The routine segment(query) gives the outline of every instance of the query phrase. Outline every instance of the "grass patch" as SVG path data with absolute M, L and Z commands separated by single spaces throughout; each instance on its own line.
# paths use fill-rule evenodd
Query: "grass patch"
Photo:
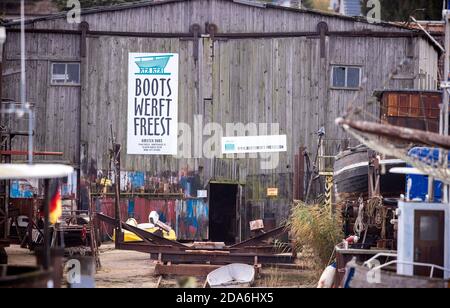
M 329 265 L 330 258 L 333 253 L 336 244 L 340 242 L 344 236 L 342 229 L 342 220 L 340 216 L 333 213 L 329 206 L 321 205 L 307 205 L 302 202 L 296 201 L 293 206 L 291 215 L 288 224 L 290 228 L 292 237 L 295 242 L 297 251 L 311 250 L 313 257 L 312 263 L 316 271 L 320 274 L 323 269 Z

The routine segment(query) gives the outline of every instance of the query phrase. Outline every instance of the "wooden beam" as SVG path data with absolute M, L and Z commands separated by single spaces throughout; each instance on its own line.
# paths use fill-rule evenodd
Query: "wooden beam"
M 401 127 L 383 123 L 383 124 L 373 122 L 361 121 L 354 121 L 341 118 L 336 119 L 336 124 L 343 126 L 347 126 L 351 128 L 362 132 L 381 136 L 395 139 L 407 142 L 442 148 L 446 150 L 450 150 L 450 137 L 420 130 Z
M 175 275 L 182 276 L 203 277 L 207 276 L 211 272 L 221 267 L 221 265 L 196 264 L 179 264 L 165 265 L 161 263 L 157 263 L 155 267 L 155 276 L 164 275 Z
M 12 150 L 1 150 L 0 153 L 0 155 L 10 155 L 19 156 L 28 155 L 28 152 L 26 151 Z M 65 154 L 62 152 L 55 152 L 39 151 L 35 151 L 34 153 L 33 151 L 33 156 L 62 156 Z

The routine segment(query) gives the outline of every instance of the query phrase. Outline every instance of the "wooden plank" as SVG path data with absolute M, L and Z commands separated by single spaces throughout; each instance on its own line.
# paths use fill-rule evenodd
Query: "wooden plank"
M 159 275 L 155 288 L 159 288 L 161 284 L 163 276 L 158 274 L 157 274 L 156 267 L 155 270 L 155 275 L 158 275 Z M 157 268 L 159 263 L 156 265 Z
M 154 270 L 155 275 L 165 275 L 184 276 L 201 277 L 205 277 L 211 272 L 221 267 L 220 265 L 196 264 L 179 264 L 165 265 L 158 262 L 155 266 L 155 272 Z
M 27 151 L 23 151 L 11 150 L 12 151 L 6 150 L 0 150 L 0 155 L 6 155 L 21 156 L 28 155 L 28 153 Z M 65 154 L 62 152 L 56 152 L 38 151 L 34 151 L 33 154 L 35 156 L 62 156 Z

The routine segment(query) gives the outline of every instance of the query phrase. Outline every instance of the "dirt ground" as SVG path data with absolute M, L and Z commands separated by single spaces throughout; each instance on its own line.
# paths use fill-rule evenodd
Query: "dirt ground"
M 158 286 L 158 277 L 154 276 L 155 263 L 150 259 L 148 254 L 131 251 L 124 251 L 114 250 L 114 244 L 103 244 L 100 248 L 100 259 L 102 267 L 96 274 L 95 281 L 97 288 L 154 288 Z M 258 278 L 255 282 L 255 287 L 292 287 L 297 288 L 314 287 L 315 280 L 313 272 L 305 270 L 271 267 L 267 267 L 262 269 Z M 18 246 L 12 246 L 6 249 L 9 256 L 9 264 L 14 265 L 35 265 L 36 261 L 33 253 L 26 249 L 22 249 Z M 179 282 L 184 278 L 168 277 L 163 277 L 158 287 L 167 288 L 171 288 L 179 286 Z M 202 287 L 205 280 L 204 276 L 203 277 L 191 278 L 191 286 L 198 287 Z
M 108 244 L 100 246 L 100 260 L 102 267 L 96 274 L 96 287 L 101 288 L 153 288 L 157 286 L 158 278 L 153 275 L 154 267 L 155 267 L 154 263 L 147 254 L 131 251 L 124 251 L 114 250 L 114 244 Z

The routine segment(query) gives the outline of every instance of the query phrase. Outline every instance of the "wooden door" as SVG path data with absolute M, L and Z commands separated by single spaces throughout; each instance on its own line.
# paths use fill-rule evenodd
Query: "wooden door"
M 427 263 L 441 266 L 444 267 L 444 243 L 445 231 L 444 227 L 445 223 L 445 211 L 423 211 L 419 210 L 415 212 L 414 260 L 414 262 Z M 414 275 L 426 276 L 430 276 L 430 268 L 415 266 L 414 271 Z M 443 278 L 443 271 L 439 270 L 435 270 L 434 277 L 438 277 Z

